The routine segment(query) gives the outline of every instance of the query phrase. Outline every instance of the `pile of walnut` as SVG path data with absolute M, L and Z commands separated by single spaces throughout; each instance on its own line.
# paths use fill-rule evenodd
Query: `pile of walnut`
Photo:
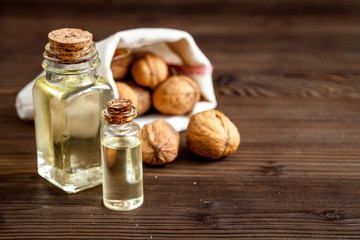
M 110 67 L 119 92 L 119 97 L 127 98 L 131 99 L 135 108 L 137 107 L 138 115 L 144 115 L 151 107 L 151 103 L 158 112 L 171 115 L 181 115 L 190 112 L 194 106 L 200 99 L 200 91 L 196 83 L 188 77 L 183 75 L 174 76 L 170 76 L 167 63 L 161 58 L 149 53 L 143 53 L 131 54 L 121 58 L 123 49 L 117 49 Z
M 111 70 L 117 86 L 119 97 L 131 99 L 134 107 L 137 108 L 138 115 L 143 115 L 153 106 L 155 110 L 161 113 L 171 115 L 180 115 L 185 114 L 191 111 L 196 103 L 200 100 L 200 90 L 196 83 L 188 77 L 183 75 L 170 76 L 167 64 L 164 60 L 159 57 L 149 53 L 128 54 L 127 50 L 123 49 L 117 49 L 111 64 Z M 229 155 L 238 149 L 240 142 L 240 135 L 235 125 L 222 113 L 216 110 L 209 110 L 193 115 L 190 119 L 186 134 L 188 148 L 195 154 L 205 158 L 214 159 L 219 159 Z M 157 120 L 144 126 L 141 131 L 142 139 L 142 151 L 143 161 L 151 165 L 161 165 L 173 161 L 178 155 L 180 140 L 180 135 L 170 124 L 162 120 Z

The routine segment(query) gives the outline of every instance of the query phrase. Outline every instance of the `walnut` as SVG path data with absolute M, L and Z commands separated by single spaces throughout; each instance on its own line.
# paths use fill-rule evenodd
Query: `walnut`
M 137 102 L 137 97 L 134 91 L 133 90 L 127 83 L 123 82 L 116 81 L 115 83 L 118 91 L 119 97 L 120 98 L 124 98 L 129 99 L 132 101 L 132 105 L 136 108 L 137 108 L 138 100 Z
M 168 67 L 165 61 L 161 58 L 151 54 L 147 53 L 136 60 L 131 67 L 131 71 L 133 78 L 135 82 L 144 87 L 148 87 L 152 89 L 156 87 L 158 84 L 166 79 L 168 75 Z
M 143 162 L 147 163 L 151 165 L 162 165 L 173 161 L 177 157 L 178 153 L 180 140 L 180 136 L 178 132 L 167 122 L 163 120 L 155 120 L 154 122 L 144 125 L 141 131 L 142 141 L 142 156 Z
M 181 115 L 190 112 L 194 106 L 196 102 L 200 100 L 200 91 L 197 85 L 193 80 L 185 76 L 181 75 L 179 76 L 174 76 L 169 78 L 158 86 L 154 91 L 152 96 L 153 104 L 156 110 L 164 114 L 177 115 Z
M 149 90 L 145 89 L 144 89 L 140 87 L 134 83 L 130 82 L 121 82 L 117 81 L 116 84 L 120 98 L 126 98 L 131 100 L 132 101 L 132 105 L 137 109 L 137 113 L 139 117 L 140 116 L 147 112 L 150 109 L 151 105 L 151 95 Z
M 240 143 L 240 135 L 238 130 L 234 124 L 221 112 L 216 110 L 208 110 L 196 114 L 191 117 L 186 131 L 188 148 L 194 153 L 202 157 L 212 159 L 218 159 L 227 156 L 236 151 Z
M 125 78 L 129 71 L 131 62 L 132 62 L 133 58 L 133 57 L 128 49 L 116 49 L 115 54 L 111 63 L 110 68 L 113 74 L 113 75 L 114 80 L 120 80 Z

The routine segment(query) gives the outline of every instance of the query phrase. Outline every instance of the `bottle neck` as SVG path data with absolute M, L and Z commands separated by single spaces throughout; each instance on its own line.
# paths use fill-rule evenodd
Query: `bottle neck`
M 55 83 L 72 84 L 78 85 L 79 84 L 90 84 L 97 80 L 97 73 L 96 68 L 100 65 L 100 61 L 94 42 L 89 49 L 79 52 L 58 52 L 51 49 L 49 44 L 46 45 L 44 55 L 43 53 L 44 59 L 42 66 L 46 73 L 46 79 L 51 82 Z
M 103 111 L 103 116 L 106 121 L 104 128 L 104 132 L 109 132 L 113 135 L 125 135 L 129 136 L 131 135 L 138 134 L 139 126 L 133 121 L 137 114 L 136 109 L 132 105 L 131 99 L 119 98 L 121 99 L 113 99 L 107 102 L 107 107 Z
M 138 124 L 134 121 L 132 121 L 120 124 L 109 123 L 106 120 L 102 128 L 102 136 L 106 135 L 107 136 L 116 136 L 120 137 L 129 136 L 137 136 L 139 139 L 140 137 L 140 128 Z
M 126 131 L 132 128 L 133 122 L 133 121 L 128 122 L 119 124 L 121 123 L 113 124 L 115 123 L 110 123 L 106 121 L 106 123 L 105 123 L 108 127 L 109 128 L 114 131 L 120 132 L 122 131 Z

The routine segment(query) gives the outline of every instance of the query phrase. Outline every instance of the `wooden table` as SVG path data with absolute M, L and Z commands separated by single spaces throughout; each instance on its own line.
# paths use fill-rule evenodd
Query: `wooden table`
M 359 1 L 284 0 L 224 1 L 207 0 L 149 1 L 62 1 L 22 0 L 16 1 L 2 0 L 0 5 L 0 239 L 81 239 L 224 239 L 351 239 L 360 238 L 360 8 Z M 73 195 L 66 194 L 37 175 L 33 122 L 19 120 L 14 107 L 16 93 L 41 71 L 42 54 L 48 31 L 62 27 L 77 27 L 90 30 L 98 41 L 120 30 L 141 27 L 165 27 L 181 29 L 189 32 L 214 65 L 214 82 L 218 105 L 217 109 L 228 115 L 241 132 L 241 147 L 232 155 L 219 161 L 201 161 L 189 152 L 186 146 L 185 133 L 181 133 L 180 153 L 175 162 L 161 167 L 144 167 L 145 202 L 141 208 L 128 212 L 114 212 L 103 207 L 101 186 Z

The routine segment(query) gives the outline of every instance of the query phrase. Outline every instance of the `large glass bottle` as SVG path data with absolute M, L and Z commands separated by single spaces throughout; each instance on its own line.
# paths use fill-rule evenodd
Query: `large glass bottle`
M 132 107 L 130 99 L 113 99 L 107 103 L 107 107 L 104 111 L 103 115 L 106 120 L 101 130 L 102 155 L 103 177 L 103 200 L 106 207 L 113 210 L 122 211 L 132 210 L 140 206 L 143 202 L 143 180 L 142 161 L 141 138 L 140 126 L 132 120 L 136 117 L 136 109 Z
M 96 69 L 100 63 L 96 49 L 91 33 L 77 29 L 60 29 L 49 33 L 49 42 L 45 48 L 43 65 L 46 75 L 38 79 L 33 87 L 34 112 L 38 166 L 38 171 L 40 175 L 52 183 L 69 193 L 75 193 L 102 183 L 101 166 L 100 130 L 102 119 L 101 115 L 102 109 L 106 106 L 106 102 L 113 98 L 113 90 L 107 81 L 97 73 Z

